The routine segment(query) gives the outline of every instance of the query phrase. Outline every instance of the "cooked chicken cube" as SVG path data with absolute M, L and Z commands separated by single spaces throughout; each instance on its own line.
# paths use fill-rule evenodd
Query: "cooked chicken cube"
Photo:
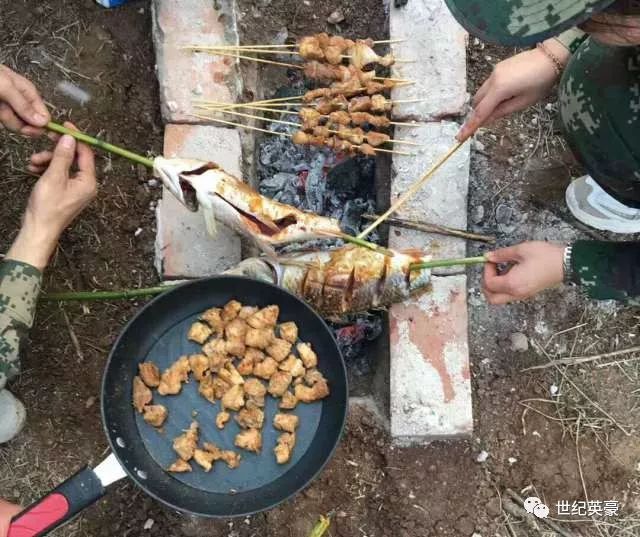
M 199 427 L 197 422 L 193 421 L 190 428 L 181 435 L 175 438 L 173 442 L 173 448 L 183 460 L 187 461 L 191 459 L 197 446 L 198 437 L 199 435 L 198 431 Z
M 214 380 L 210 372 L 207 372 L 199 384 L 198 391 L 202 396 L 211 402 L 215 404 L 216 398 L 215 393 Z
M 282 433 L 278 438 L 276 447 L 274 449 L 274 453 L 278 464 L 285 464 L 290 460 L 293 449 L 295 445 L 296 440 L 295 433 Z
M 264 308 L 255 313 L 246 320 L 251 327 L 258 329 L 275 327 L 279 314 L 279 307 L 276 305 L 272 305 Z
M 273 423 L 274 427 L 278 430 L 291 433 L 294 433 L 297 428 L 299 424 L 299 418 L 297 415 L 289 413 L 287 414 L 283 413 L 279 413 L 275 415 Z
M 259 363 L 263 361 L 266 357 L 265 353 L 260 350 L 253 348 L 247 348 L 245 354 L 245 358 L 251 358 L 254 364 L 254 365 Z
M 281 397 L 288 389 L 293 379 L 292 375 L 290 373 L 283 371 L 277 371 L 270 378 L 268 390 L 271 395 L 275 397 Z
M 184 356 L 177 361 L 164 371 L 161 377 L 161 381 L 157 391 L 161 395 L 174 395 L 180 393 L 182 383 L 188 381 L 188 375 L 191 369 L 188 357 Z
M 285 340 L 292 344 L 296 343 L 298 336 L 298 328 L 295 322 L 287 322 L 279 325 L 279 329 L 280 337 Z
M 220 308 L 210 308 L 201 315 L 201 319 L 205 321 L 213 330 L 218 336 L 223 336 L 225 324 L 221 316 L 222 311 Z
M 240 375 L 245 376 L 252 375 L 254 366 L 254 361 L 252 357 L 244 355 L 246 356 L 238 363 L 237 370 Z
M 223 321 L 227 323 L 235 319 L 242 308 L 242 304 L 236 300 L 232 300 L 226 304 L 223 308 L 221 316 Z
M 265 397 L 267 390 L 263 383 L 259 380 L 255 378 L 251 378 L 245 381 L 244 388 L 244 392 L 247 400 L 257 406 L 264 407 Z
M 222 411 L 217 414 L 215 422 L 218 429 L 223 429 L 226 424 L 230 419 L 231 415 L 226 411 Z
M 246 346 L 253 347 L 259 349 L 266 349 L 270 345 L 274 338 L 274 332 L 272 328 L 266 328 L 260 329 L 250 328 L 247 332 L 245 338 L 245 342 Z
M 245 402 L 244 397 L 244 390 L 242 385 L 234 385 L 223 395 L 222 400 L 222 408 L 226 410 L 228 409 L 236 411 L 240 410 L 244 406 Z
M 289 355 L 288 358 L 279 364 L 279 369 L 290 373 L 294 377 L 304 376 L 306 370 L 305 369 L 302 360 L 293 355 Z
M 192 471 L 192 467 L 188 462 L 184 460 L 179 458 L 168 468 L 168 471 L 174 473 L 183 473 Z
M 213 467 L 213 463 L 216 459 L 215 458 L 215 454 L 211 453 L 211 452 L 199 449 L 195 449 L 193 455 L 193 459 L 203 468 L 205 472 L 209 472 Z
M 213 383 L 214 395 L 216 399 L 221 399 L 231 387 L 232 385 L 227 382 L 218 376 L 213 378 Z
M 258 406 L 251 404 L 239 411 L 235 418 L 236 422 L 243 428 L 248 429 L 252 428 L 261 429 L 264 422 L 264 413 Z
M 133 382 L 133 406 L 139 413 L 143 412 L 145 406 L 152 402 L 152 392 L 142 380 L 139 376 L 135 376 Z
M 295 396 L 299 401 L 306 403 L 310 403 L 324 398 L 329 395 L 329 388 L 326 382 L 318 382 L 311 387 L 306 386 L 302 384 L 297 385 L 294 390 Z
M 287 341 L 283 339 L 278 338 L 274 338 L 272 342 L 266 349 L 266 353 L 279 362 L 283 361 L 289 354 L 293 345 Z
M 270 379 L 272 375 L 276 372 L 278 367 L 278 363 L 271 357 L 267 357 L 266 359 L 259 363 L 254 366 L 253 374 L 258 377 L 262 378 L 266 380 Z
M 297 405 L 298 401 L 296 397 L 289 390 L 283 394 L 280 404 L 279 402 L 279 408 L 285 410 L 290 410 L 294 409 Z
M 259 453 L 261 449 L 262 445 L 262 436 L 261 432 L 257 429 L 249 429 L 241 432 L 235 437 L 235 445 L 240 448 L 257 453 Z
M 221 459 L 226 463 L 228 467 L 232 469 L 237 468 L 240 464 L 241 459 L 241 455 L 231 450 L 226 450 L 221 452 Z
M 229 359 L 225 354 L 217 352 L 213 352 L 212 354 L 208 356 L 209 362 L 209 369 L 213 372 L 218 372 L 220 368 L 224 366 L 229 360 Z
M 299 343 L 296 347 L 299 355 L 303 362 L 306 369 L 316 368 L 318 362 L 317 357 L 315 353 L 312 349 L 310 344 L 306 343 Z
M 204 377 L 209 368 L 210 359 L 206 355 L 202 354 L 197 354 L 189 356 L 189 361 L 190 367 L 197 381 L 201 381 Z
M 203 346 L 202 350 L 204 354 L 210 357 L 220 354 L 226 356 L 226 341 L 223 339 L 213 339 L 208 342 Z
M 142 381 L 150 388 L 157 388 L 160 383 L 160 372 L 158 367 L 152 362 L 143 362 L 138 365 L 139 371 L 139 375 Z
M 212 335 L 213 331 L 209 325 L 201 322 L 196 322 L 190 326 L 188 334 L 188 339 L 200 344 L 204 344 L 211 335 Z
M 203 446 L 204 450 L 214 455 L 214 460 L 218 460 L 222 459 L 222 451 L 216 444 L 207 442 L 204 442 Z
M 259 310 L 259 308 L 258 307 L 250 306 L 243 306 L 239 312 L 238 314 L 238 318 L 241 319 L 245 320 L 247 319 Z
M 232 339 L 228 339 L 226 342 L 225 349 L 227 353 L 232 356 L 240 357 L 245 354 L 246 348 L 244 339 L 236 338 Z
M 305 383 L 310 386 L 312 386 L 318 382 L 322 382 L 327 383 L 325 378 L 319 370 L 315 369 L 311 369 L 306 372 L 304 377 Z
M 165 406 L 161 405 L 148 405 L 144 407 L 143 418 L 146 422 L 155 427 L 161 427 L 167 418 L 168 412 Z
M 237 318 L 227 324 L 225 328 L 225 335 L 228 340 L 235 339 L 240 339 L 244 340 L 244 338 L 249 327 L 246 321 L 238 318 Z
M 229 384 L 233 385 L 242 384 L 244 383 L 244 379 L 232 363 L 228 362 L 218 373 L 219 377 Z

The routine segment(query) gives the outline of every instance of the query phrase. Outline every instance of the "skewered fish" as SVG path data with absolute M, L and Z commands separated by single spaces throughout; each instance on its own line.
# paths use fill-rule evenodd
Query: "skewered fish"
M 296 208 L 273 200 L 259 194 L 241 180 L 230 175 L 213 163 L 204 161 L 185 159 L 167 159 L 158 156 L 154 161 L 154 171 L 164 184 L 185 206 L 195 211 L 200 205 L 203 209 L 208 230 L 214 233 L 216 219 L 255 243 L 264 253 L 273 254 L 273 247 L 299 241 L 325 238 L 329 235 L 341 234 L 337 220 L 301 211 Z

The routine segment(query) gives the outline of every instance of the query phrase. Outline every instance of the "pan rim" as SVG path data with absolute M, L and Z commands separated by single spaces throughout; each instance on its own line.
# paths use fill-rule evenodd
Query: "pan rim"
M 215 275 L 188 281 L 170 289 L 155 297 L 141 308 L 125 325 L 112 345 L 106 361 L 100 386 L 101 412 L 102 426 L 108 441 L 110 449 L 127 475 L 143 492 L 164 505 L 183 513 L 209 518 L 234 518 L 250 516 L 262 512 L 268 511 L 291 499 L 314 482 L 333 458 L 344 436 L 349 410 L 349 388 L 348 375 L 345 361 L 334 334 L 320 314 L 302 299 L 288 290 L 274 284 L 245 276 L 231 275 Z M 339 419 L 340 425 L 335 441 L 322 462 L 303 484 L 297 487 L 289 493 L 269 506 L 257 509 L 244 510 L 230 514 L 214 514 L 186 508 L 165 499 L 148 487 L 145 479 L 141 479 L 122 461 L 118 451 L 116 442 L 108 428 L 107 423 L 105 395 L 108 372 L 111 366 L 115 352 L 124 337 L 136 320 L 140 317 L 158 301 L 165 300 L 168 295 L 181 292 L 184 288 L 214 280 L 248 281 L 290 296 L 319 320 L 326 334 L 330 336 L 339 357 L 340 368 L 344 382 L 345 407 Z

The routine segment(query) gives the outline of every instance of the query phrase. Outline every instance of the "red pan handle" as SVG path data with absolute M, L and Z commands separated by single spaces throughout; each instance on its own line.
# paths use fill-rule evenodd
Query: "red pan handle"
M 86 467 L 71 477 L 45 496 L 15 516 L 10 523 L 7 537 L 33 537 L 44 536 L 57 527 L 70 520 L 87 507 L 91 505 L 105 494 L 106 490 L 92 469 Z

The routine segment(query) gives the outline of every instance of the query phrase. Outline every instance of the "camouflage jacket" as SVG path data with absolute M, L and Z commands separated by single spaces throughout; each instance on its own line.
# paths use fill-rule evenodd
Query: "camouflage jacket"
M 640 242 L 635 242 L 577 241 L 573 246 L 570 280 L 581 286 L 589 297 L 599 300 L 611 299 L 634 304 L 640 304 Z
M 4 388 L 7 381 L 20 372 L 20 355 L 29 331 L 33 323 L 34 315 L 41 282 L 41 271 L 28 264 L 11 260 L 0 262 L 0 390 Z

